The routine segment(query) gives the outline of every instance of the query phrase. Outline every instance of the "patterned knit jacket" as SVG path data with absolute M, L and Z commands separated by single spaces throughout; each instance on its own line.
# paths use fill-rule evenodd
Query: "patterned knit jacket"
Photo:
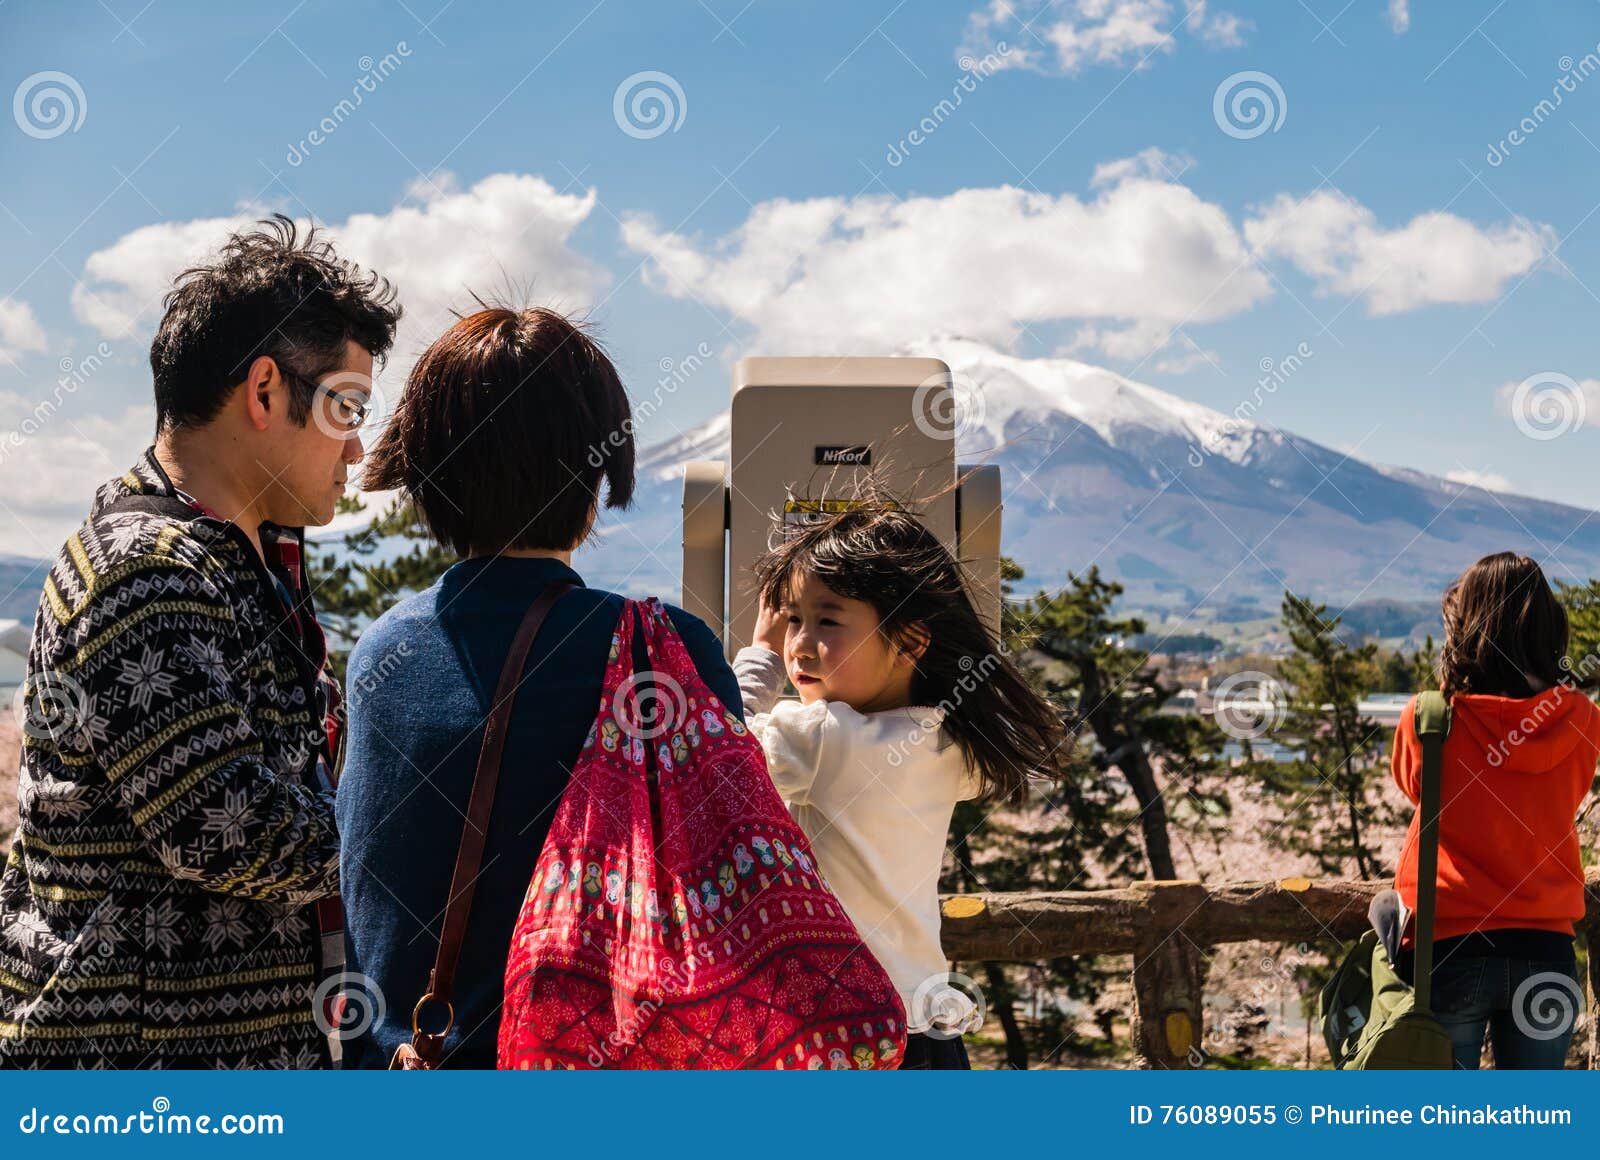
M 317 674 L 322 657 L 311 658 L 261 558 L 239 528 L 218 519 L 105 509 L 124 497 L 176 495 L 150 450 L 133 469 L 99 488 L 88 521 L 69 538 L 49 574 L 33 632 L 26 681 L 18 829 L 0 885 L 0 1067 L 328 1067 L 327 1043 L 313 1015 L 320 947 L 314 903 L 337 890 L 338 850 L 332 799 L 317 772 L 326 734 Z M 263 524 L 264 547 L 289 532 Z

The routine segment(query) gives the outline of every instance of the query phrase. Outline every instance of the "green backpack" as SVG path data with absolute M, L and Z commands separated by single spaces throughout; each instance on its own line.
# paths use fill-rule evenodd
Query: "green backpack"
M 1449 704 L 1441 692 L 1429 691 L 1417 696 L 1414 721 L 1423 756 L 1414 972 L 1414 985 L 1407 985 L 1392 962 L 1387 948 L 1374 929 L 1366 931 L 1319 995 L 1319 1016 L 1322 1032 L 1336 1068 L 1352 1070 L 1411 1069 L 1449 1069 L 1454 1065 L 1450 1036 L 1430 1011 L 1443 746 L 1452 718 Z

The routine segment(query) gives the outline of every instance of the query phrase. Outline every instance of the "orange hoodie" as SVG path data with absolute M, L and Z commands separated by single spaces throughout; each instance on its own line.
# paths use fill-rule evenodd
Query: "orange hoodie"
M 1558 685 L 1535 697 L 1521 699 L 1461 693 L 1452 698 L 1452 726 L 1443 748 L 1436 938 L 1448 938 L 1478 930 L 1525 928 L 1573 934 L 1573 922 L 1585 913 L 1584 880 L 1575 816 L 1594 779 L 1600 750 L 1600 708 L 1583 695 Z M 1392 772 L 1397 785 L 1415 804 L 1420 798 L 1421 748 L 1414 732 L 1415 698 L 1401 714 L 1393 749 Z M 1399 864 L 1395 886 L 1408 908 L 1416 908 L 1418 817 L 1414 814 Z

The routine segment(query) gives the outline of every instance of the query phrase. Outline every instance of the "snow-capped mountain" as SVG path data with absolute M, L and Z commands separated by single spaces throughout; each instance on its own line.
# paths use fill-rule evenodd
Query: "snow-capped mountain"
M 972 340 L 941 338 L 909 345 L 901 353 L 941 358 L 951 367 L 962 408 L 958 460 L 999 464 L 1004 487 L 1003 547 L 1028 573 L 1022 588 L 1050 587 L 1092 564 L 1127 587 L 1129 607 L 1178 612 L 1229 610 L 1229 619 L 1275 614 L 1284 586 L 1340 608 L 1349 602 L 1383 599 L 1431 605 L 1447 582 L 1481 554 L 1511 548 L 1540 559 L 1552 580 L 1581 581 L 1600 574 L 1600 520 L 1589 510 L 1477 488 L 1405 468 L 1371 464 L 1266 424 L 1231 416 L 1071 358 L 1016 358 Z M 639 595 L 680 596 L 681 467 L 689 459 L 730 459 L 730 415 L 726 410 L 677 437 L 640 450 L 635 504 L 627 513 L 602 512 L 598 533 L 573 560 L 588 583 Z M 5 557 L 0 572 L 13 596 L 0 613 L 30 626 L 47 563 Z M 354 512 L 313 536 L 320 549 L 338 551 L 342 535 L 370 518 Z M 369 496 L 368 512 L 385 505 Z
M 1263 423 L 1229 415 L 1070 358 L 1024 359 L 963 338 L 939 338 L 908 346 L 902 353 L 941 358 L 951 367 L 962 408 L 959 461 L 999 463 L 1004 484 L 1004 548 L 1028 572 L 1024 587 L 1049 586 L 1094 563 L 1125 584 L 1135 605 L 1185 611 L 1199 604 L 1256 603 L 1273 612 L 1285 586 L 1338 606 L 1357 599 L 1436 600 L 1444 585 L 1479 555 L 1510 548 L 1540 559 L 1552 580 L 1582 581 L 1600 573 L 1600 521 L 1587 509 L 1489 491 L 1415 471 L 1371 464 Z M 725 411 L 681 436 L 641 450 L 636 508 L 625 515 L 607 513 L 598 542 L 581 550 L 575 562 L 590 582 L 636 591 L 677 592 L 682 464 L 689 459 L 729 459 L 730 415 Z

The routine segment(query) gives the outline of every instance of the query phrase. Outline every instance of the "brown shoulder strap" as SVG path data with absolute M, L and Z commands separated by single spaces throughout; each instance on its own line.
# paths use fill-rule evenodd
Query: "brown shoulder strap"
M 552 606 L 575 585 L 560 580 L 549 585 L 530 606 L 518 628 L 501 672 L 484 734 L 451 884 L 440 942 L 427 993 L 419 1000 L 413 1015 L 413 1046 L 424 1058 L 435 1059 L 455 1019 L 451 999 L 453 981 L 479 873 L 505 745 L 517 691 L 531 646 Z M 436 1033 L 423 1033 L 418 1022 L 423 1008 L 430 1001 L 444 1004 L 449 1017 L 444 1029 Z

